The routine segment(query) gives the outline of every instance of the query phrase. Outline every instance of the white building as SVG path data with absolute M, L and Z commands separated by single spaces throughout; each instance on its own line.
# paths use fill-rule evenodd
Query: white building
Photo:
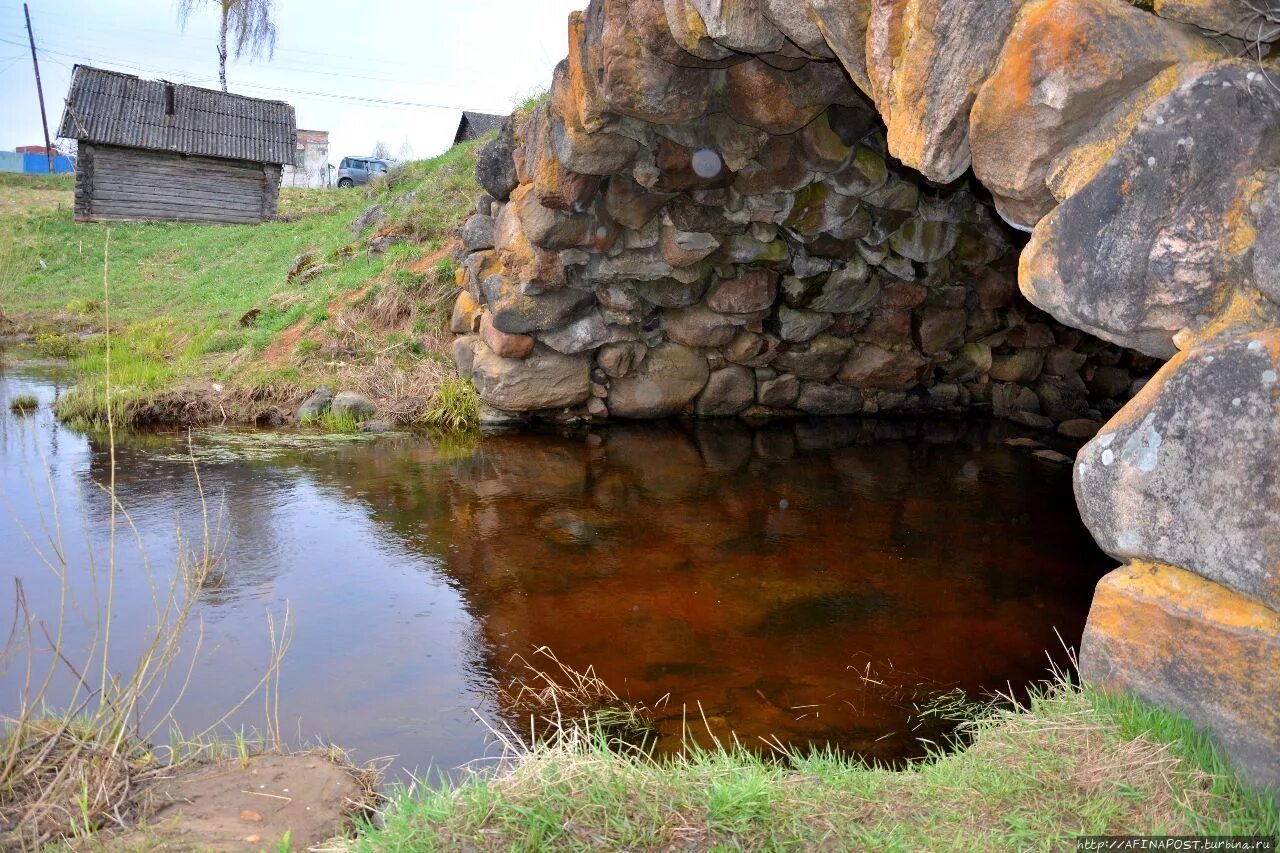
M 332 167 L 329 162 L 329 133 L 324 131 L 297 129 L 296 165 L 284 167 L 281 182 L 284 187 L 299 187 L 322 188 L 330 186 Z

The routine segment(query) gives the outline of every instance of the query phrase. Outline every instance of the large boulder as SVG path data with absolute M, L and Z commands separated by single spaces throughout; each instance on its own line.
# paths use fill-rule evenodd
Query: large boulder
M 730 116 L 740 123 L 761 129 L 776 135 L 796 132 L 815 119 L 831 104 L 854 105 L 858 102 L 840 68 L 830 63 L 807 63 L 796 71 L 783 71 L 757 57 L 727 69 L 726 109 Z
M 867 31 L 874 0 L 803 0 L 809 11 L 809 16 L 856 85 L 868 96 L 873 92 L 868 73 L 866 52 Z
M 1225 52 L 1215 42 L 1186 27 L 1160 19 L 1121 0 L 1033 0 L 1022 7 L 995 69 L 979 90 L 970 118 L 970 143 L 974 173 L 994 193 L 1000 211 L 1012 224 L 1030 229 L 1056 203 L 1045 182 L 1051 162 L 1061 152 L 1073 145 L 1113 109 L 1132 109 L 1126 102 L 1147 82 L 1173 64 L 1223 57 Z
M 565 356 L 538 345 L 530 356 L 523 359 L 504 359 L 480 342 L 475 346 L 471 372 L 471 378 L 481 399 L 490 406 L 503 411 L 518 413 L 574 406 L 585 402 L 590 396 L 590 355 Z
M 694 347 L 719 347 L 728 344 L 738 334 L 738 326 L 729 318 L 712 310 L 704 304 L 699 304 L 684 308 L 667 309 L 663 314 L 664 327 L 669 338 L 679 344 Z
M 758 0 L 761 10 L 779 31 L 795 45 L 814 58 L 830 58 L 834 56 L 823 35 L 821 29 L 810 15 L 805 3 L 794 0 Z
M 839 371 L 852 344 L 850 341 L 840 339 L 828 334 L 822 334 L 805 344 L 789 345 L 772 361 L 771 366 L 782 373 L 789 373 L 802 380 L 829 380 Z
M 692 5 L 698 12 L 709 37 L 724 46 L 736 51 L 747 53 L 770 53 L 778 51 L 785 45 L 786 39 L 764 12 L 765 3 L 760 0 L 691 0 Z
M 575 173 L 589 175 L 609 175 L 624 169 L 629 165 L 639 149 L 639 143 L 633 138 L 601 130 L 589 132 L 584 128 L 572 86 L 567 61 L 562 61 L 555 69 L 550 95 L 549 125 L 551 150 L 565 168 Z
M 1119 560 L 1146 559 L 1178 565 L 1280 610 L 1280 458 L 1275 451 L 1280 445 L 1280 332 L 1274 331 L 1177 355 L 1137 395 L 1079 454 L 1075 472 L 1075 491 L 1082 518 L 1101 547 Z
M 612 380 L 607 401 L 608 409 L 615 417 L 645 419 L 668 417 L 678 414 L 696 398 L 708 381 L 709 371 L 706 358 L 700 350 L 671 343 L 667 343 L 649 350 L 642 362 L 625 377 Z
M 515 148 L 514 123 L 509 118 L 504 124 L 499 136 L 482 147 L 476 155 L 476 178 L 483 189 L 496 200 L 506 201 L 518 184 L 514 155 Z
M 714 41 L 710 36 L 706 26 L 697 8 L 697 0 L 661 0 L 671 34 L 677 45 L 686 52 L 699 59 L 713 61 L 729 59 L 735 52 L 729 48 Z
M 612 340 L 615 332 L 609 327 L 599 309 L 592 308 L 573 320 L 555 329 L 536 333 L 538 340 L 552 349 L 563 354 L 574 354 L 593 350 Z
M 605 16 L 600 73 L 600 90 L 608 109 L 617 114 L 657 124 L 678 124 L 696 119 L 707 111 L 712 93 L 713 77 L 708 70 L 674 65 L 651 51 L 626 16 L 615 14 Z
M 334 395 L 329 412 L 335 417 L 342 418 L 349 418 L 356 421 L 363 421 L 373 417 L 377 413 L 376 404 L 366 396 L 356 392 L 344 391 Z
M 993 68 L 1023 0 L 904 0 L 873 3 L 867 37 L 867 66 L 875 102 L 887 126 L 890 153 L 938 183 L 948 183 L 960 177 L 969 167 L 969 114 L 979 88 Z
M 918 384 L 923 378 L 928 366 L 927 360 L 914 350 L 889 351 L 873 345 L 861 345 L 852 350 L 847 360 L 841 368 L 837 377 L 841 383 L 864 389 L 905 390 Z
M 751 369 L 738 365 L 730 364 L 711 373 L 705 386 L 695 402 L 694 410 L 697 415 L 706 417 L 729 416 L 737 414 L 753 403 L 755 395 L 755 374 Z
M 707 299 L 707 305 L 711 310 L 726 314 L 748 314 L 768 310 L 776 299 L 778 277 L 776 273 L 763 269 L 750 269 L 735 277 L 721 280 L 713 286 Z
M 860 413 L 863 405 L 862 396 L 858 389 L 844 385 L 815 382 L 803 382 L 795 403 L 795 407 L 808 414 L 819 415 L 848 415 Z
M 693 20 L 687 19 L 673 23 L 668 18 L 668 7 L 675 9 L 677 14 L 693 7 L 689 3 L 658 0 L 604 0 L 603 6 L 606 15 L 625 14 L 638 35 L 649 50 L 671 64 L 699 68 L 719 68 L 741 61 L 742 57 L 717 44 L 707 36 L 701 18 L 694 11 Z M 694 49 L 701 51 L 696 55 L 678 43 L 675 32 L 678 26 L 684 39 L 690 28 L 700 28 L 701 34 L 694 37 L 700 42 Z
M 1211 32 L 1229 35 L 1252 45 L 1280 40 L 1280 3 L 1275 0 L 1154 0 L 1154 12 L 1162 17 L 1192 25 Z
M 535 338 L 526 334 L 508 334 L 493 326 L 491 312 L 485 312 L 480 319 L 479 334 L 481 339 L 490 350 L 500 357 L 506 359 L 522 359 L 528 357 L 533 351 L 535 344 Z
M 1280 614 L 1252 599 L 1182 569 L 1140 561 L 1112 571 L 1097 586 L 1080 650 L 1079 671 L 1084 679 L 1104 689 L 1130 695 L 1185 715 L 1206 728 L 1251 783 L 1259 787 L 1280 785 Z
M 482 282 L 482 290 L 491 315 L 491 322 L 496 329 L 510 335 L 518 335 L 554 329 L 564 324 L 581 308 L 593 298 L 591 293 L 567 288 L 539 294 L 525 293 L 518 284 L 508 277 L 494 274 Z
M 1265 83 L 1250 62 L 1228 62 L 1212 66 L 1150 108 L 1115 156 L 1086 185 L 1040 223 L 1021 260 L 1020 285 L 1027 298 L 1063 322 L 1105 339 L 1163 358 L 1174 354 L 1173 337 L 1183 330 L 1196 331 L 1212 318 L 1217 307 L 1229 301 L 1231 289 L 1262 280 L 1274 271 L 1254 268 L 1255 244 L 1267 252 L 1275 249 L 1258 243 L 1258 222 L 1253 207 L 1264 196 L 1257 170 L 1280 166 L 1280 147 L 1274 131 L 1280 124 L 1280 92 Z
M 300 406 L 296 416 L 300 423 L 305 423 L 317 420 L 325 415 L 330 411 L 334 397 L 333 393 L 327 386 L 321 386 L 311 393 Z

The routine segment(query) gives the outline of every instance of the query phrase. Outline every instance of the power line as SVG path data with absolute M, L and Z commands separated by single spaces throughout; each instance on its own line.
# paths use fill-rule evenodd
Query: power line
M 382 106 L 400 107 L 416 109 L 439 109 L 453 111 L 464 111 L 470 108 L 462 106 L 377 98 L 301 89 L 246 82 L 237 82 L 237 87 L 323 98 L 347 102 L 366 103 Z M 74 54 L 41 46 L 40 53 L 61 56 L 77 61 L 84 59 L 113 65 L 144 73 L 165 74 L 173 74 L 171 70 L 122 61 L 99 55 L 95 57 L 87 54 Z M 213 83 L 212 78 L 185 75 L 189 81 Z M 0 37 L 0 43 L 14 43 Z

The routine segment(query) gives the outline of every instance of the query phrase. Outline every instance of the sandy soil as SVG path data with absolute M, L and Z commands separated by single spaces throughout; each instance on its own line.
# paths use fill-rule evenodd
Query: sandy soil
M 366 793 L 351 772 L 319 754 L 287 755 L 268 754 L 251 757 L 246 766 L 236 759 L 180 772 L 174 779 L 159 782 L 148 790 L 153 805 L 145 826 L 116 838 L 106 847 L 118 850 L 276 850 L 287 833 L 293 850 L 305 850 L 341 834 L 346 815 L 357 810 Z

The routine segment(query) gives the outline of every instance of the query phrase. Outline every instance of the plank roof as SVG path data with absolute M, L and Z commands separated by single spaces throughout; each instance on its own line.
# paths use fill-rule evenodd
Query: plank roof
M 132 75 L 76 64 L 58 135 L 84 142 L 276 164 L 294 164 L 296 146 L 296 121 L 294 108 L 289 103 L 254 98 L 159 80 L 146 80 Z M 167 113 L 166 89 L 172 87 L 172 114 Z
M 455 134 L 454 144 L 464 141 L 476 139 L 491 131 L 499 131 L 506 120 L 507 116 L 464 111 Z

